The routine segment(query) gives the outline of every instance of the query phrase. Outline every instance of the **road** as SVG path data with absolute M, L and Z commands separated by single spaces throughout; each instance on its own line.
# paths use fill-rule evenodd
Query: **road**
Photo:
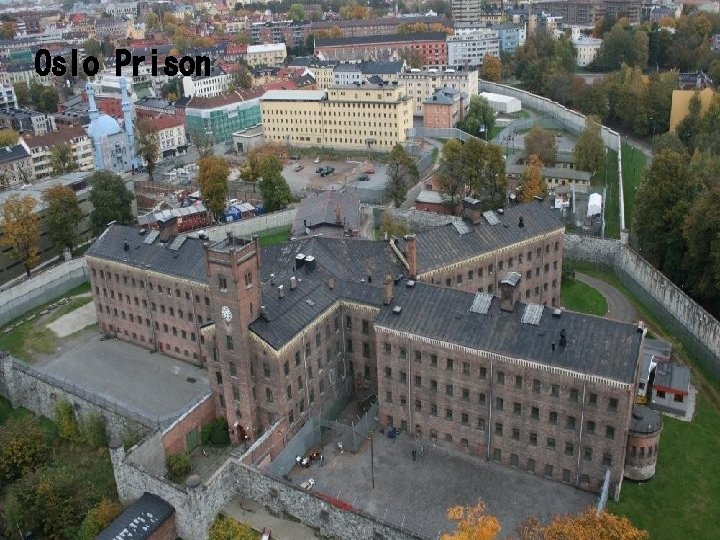
M 634 323 L 638 321 L 638 315 L 632 303 L 620 292 L 616 288 L 601 280 L 578 272 L 575 278 L 597 290 L 606 298 L 608 306 L 607 318 L 621 321 Z

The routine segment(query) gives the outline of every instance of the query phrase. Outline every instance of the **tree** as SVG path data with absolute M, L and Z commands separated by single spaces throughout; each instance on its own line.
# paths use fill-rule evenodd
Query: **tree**
M 528 159 L 533 155 L 539 158 L 543 165 L 550 167 L 554 166 L 557 158 L 557 152 L 555 136 L 552 132 L 543 128 L 539 125 L 535 125 L 529 132 L 525 134 L 524 145 L 525 157 Z
M 515 74 L 523 83 L 525 89 L 537 93 L 544 94 L 547 88 L 547 83 L 550 75 L 559 72 L 573 73 L 576 66 L 575 57 L 576 53 L 569 40 L 565 36 L 557 39 L 550 32 L 544 31 L 537 31 L 529 35 L 524 45 L 515 52 Z
M 675 132 L 686 148 L 689 154 L 693 153 L 695 149 L 695 140 L 701 128 L 701 102 L 697 90 L 694 96 L 690 99 L 689 106 L 689 113 L 678 125 Z
M 641 252 L 645 258 L 679 285 L 685 285 L 687 279 L 685 255 L 687 248 L 682 232 L 682 225 L 700 188 L 696 178 L 691 175 L 684 155 L 669 150 L 665 150 L 655 155 L 649 168 L 645 170 L 636 194 L 632 229 L 637 237 Z
M 199 167 L 198 179 L 203 200 L 207 208 L 217 219 L 224 209 L 227 201 L 228 193 L 228 185 L 229 167 L 228 163 L 224 158 L 213 156 L 208 156 L 200 159 L 198 163 Z
M 477 95 L 473 95 L 470 100 L 467 114 L 463 120 L 457 124 L 458 128 L 472 135 L 481 137 L 487 140 L 489 133 L 493 130 L 495 123 L 495 113 L 485 98 Z
M 28 415 L 20 417 L 12 417 L 0 426 L 0 480 L 5 486 L 20 477 L 26 472 L 34 470 L 47 460 L 50 454 L 45 432 L 37 417 Z
M 256 182 L 262 178 L 264 172 L 269 171 L 266 161 L 272 157 L 279 157 L 284 153 L 284 149 L 274 144 L 266 144 L 256 147 L 250 150 L 240 168 L 240 175 L 243 181 L 252 182 Z M 279 172 L 282 173 L 282 165 L 278 159 L 277 163 L 273 163 L 270 167 L 279 166 Z
M 292 4 L 288 11 L 288 18 L 295 22 L 300 22 L 306 20 L 306 14 L 304 8 L 302 4 Z
M 47 231 L 55 246 L 61 254 L 63 249 L 68 248 L 71 253 L 78 240 L 77 230 L 82 218 L 82 213 L 75 192 L 68 186 L 57 185 L 43 191 L 43 196 L 46 208 L 45 217 Z
M 102 45 L 100 41 L 94 38 L 89 38 L 84 42 L 82 46 L 84 49 L 87 56 L 92 56 L 101 60 L 103 56 L 102 51 Z
M 424 58 L 422 54 L 418 49 L 410 48 L 406 48 L 401 50 L 399 55 L 400 59 L 404 61 L 408 65 L 412 68 L 422 68 L 424 64 Z
M 260 188 L 266 210 L 271 212 L 284 209 L 292 200 L 292 194 L 288 184 L 282 174 L 282 165 L 276 156 L 271 156 L 263 162 L 261 169 L 261 175 Z
M 598 120 L 592 117 L 587 117 L 584 128 L 579 137 L 573 151 L 575 168 L 580 170 L 587 171 L 594 173 L 601 169 L 603 165 L 605 157 L 605 148 L 603 140 L 601 136 L 601 125 Z
M 407 193 L 409 182 L 418 180 L 419 174 L 416 165 L 405 149 L 400 144 L 396 144 L 391 151 L 387 167 L 388 185 L 388 195 L 393 202 L 396 208 L 399 208 L 404 201 Z
M 57 106 L 59 99 L 59 94 L 57 89 L 52 86 L 45 86 L 33 81 L 29 87 L 29 92 L 30 100 L 35 107 L 41 112 L 48 113 L 52 113 L 57 112 Z
M 145 24 L 147 29 L 154 30 L 160 30 L 160 20 L 157 14 L 153 12 L 147 12 L 145 19 Z
M 635 528 L 626 517 L 616 516 L 605 511 L 598 514 L 594 508 L 588 507 L 577 515 L 563 516 L 556 516 L 551 523 L 542 529 L 542 539 L 547 540 L 562 540 L 571 538 L 578 540 L 612 540 L 616 539 L 631 540 L 645 540 L 649 538 L 648 532 Z
M 88 183 L 91 187 L 89 199 L 93 207 L 90 216 L 91 233 L 96 236 L 105 230 L 110 222 L 114 221 L 123 225 L 130 225 L 133 221 L 132 208 L 133 194 L 127 190 L 124 180 L 118 175 L 108 171 L 97 171 L 88 177 Z
M 14 39 L 17 31 L 17 23 L 14 21 L 4 21 L 0 26 L 0 39 L 9 40 Z
M 258 535 L 246 525 L 224 515 L 220 514 L 214 520 L 209 530 L 209 540 L 254 540 Z
M 580 87 L 573 97 L 573 101 L 578 109 L 585 115 L 592 115 L 602 120 L 607 117 L 609 110 L 608 97 L 604 85 L 597 83 L 595 84 L 585 84 Z
M 59 175 L 74 171 L 79 168 L 72 147 L 66 143 L 62 143 L 52 147 L 50 155 L 50 160 L 54 175 Z
M 627 19 L 623 18 L 615 24 L 611 30 L 606 34 L 594 60 L 591 65 L 593 69 L 604 71 L 616 70 L 623 64 L 633 67 L 643 68 L 647 65 L 649 53 L 649 39 L 647 33 L 630 26 Z
M 38 244 L 40 233 L 40 218 L 35 209 L 37 202 L 32 196 L 26 195 L 12 194 L 2 206 L 2 215 L 0 219 L 0 228 L 4 234 L 0 240 L 0 245 L 11 249 L 10 255 L 13 259 L 21 262 L 25 269 L 27 277 L 30 277 L 31 269 L 38 263 L 40 258 Z
M 717 187 L 703 193 L 691 208 L 683 224 L 683 235 L 687 244 L 688 269 L 692 293 L 706 299 L 717 299 L 720 293 L 720 188 Z
M 12 146 L 17 144 L 19 139 L 19 133 L 13 130 L 14 129 L 0 129 L 0 147 Z
M 407 224 L 404 222 L 393 218 L 392 213 L 388 210 L 383 211 L 383 219 L 379 230 L 380 234 L 384 236 L 386 233 L 389 237 L 393 236 L 398 237 L 408 234 L 409 230 Z
M 483 60 L 481 76 L 483 79 L 495 82 L 500 81 L 502 77 L 503 66 L 502 61 L 498 57 L 486 54 Z
M 91 509 L 86 515 L 81 525 L 78 530 L 75 540 L 92 540 L 98 536 L 103 530 L 119 516 L 123 509 L 122 505 L 116 501 L 112 501 L 107 499 L 104 499 Z
M 465 178 L 463 174 L 463 145 L 461 141 L 453 138 L 448 140 L 443 146 L 437 177 L 439 185 L 443 191 L 450 196 L 452 208 L 454 208 L 456 203 L 456 198 L 462 194 L 465 186 Z
M 191 142 L 197 149 L 200 158 L 209 157 L 213 155 L 213 144 L 214 142 L 211 134 L 198 129 L 194 129 L 189 131 L 189 137 Z
M 544 197 L 547 189 L 546 183 L 541 173 L 542 163 L 540 159 L 535 155 L 531 155 L 520 180 L 520 193 L 519 197 L 521 202 L 530 202 L 537 196 Z
M 686 154 L 686 149 L 682 142 L 676 134 L 671 132 L 667 132 L 657 137 L 654 141 L 652 149 L 654 154 L 658 154 L 665 150 L 670 150 L 682 154 Z
M 31 103 L 30 97 L 29 88 L 27 83 L 21 82 L 13 85 L 13 86 L 17 99 L 19 105 L 25 106 Z
M 499 521 L 493 516 L 487 513 L 485 505 L 481 500 L 473 507 L 466 507 L 458 506 L 452 507 L 448 510 L 447 515 L 449 519 L 457 523 L 457 529 L 454 533 L 444 534 L 441 536 L 441 540 L 492 540 L 496 538 L 501 529 Z
M 233 79 L 235 83 L 239 88 L 246 89 L 252 88 L 253 84 L 253 77 L 249 69 L 245 66 L 241 64 L 238 69 L 238 72 L 234 75 Z
M 153 180 L 153 176 L 159 156 L 160 145 L 158 131 L 150 120 L 145 119 L 137 122 L 136 127 L 136 142 L 137 154 L 144 162 L 149 175 L 150 180 Z

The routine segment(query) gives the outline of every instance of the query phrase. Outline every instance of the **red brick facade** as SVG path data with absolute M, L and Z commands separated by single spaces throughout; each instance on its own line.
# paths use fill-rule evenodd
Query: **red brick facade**
M 162 437 L 162 442 L 166 455 L 174 455 L 188 450 L 187 445 L 187 434 L 197 429 L 199 435 L 200 429 L 218 416 L 214 397 L 210 397 L 201 403 L 196 407 L 178 420 Z

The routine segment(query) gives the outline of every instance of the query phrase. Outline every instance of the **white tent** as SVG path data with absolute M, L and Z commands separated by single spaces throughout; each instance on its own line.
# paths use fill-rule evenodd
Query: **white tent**
M 498 113 L 514 113 L 520 111 L 522 106 L 520 101 L 516 98 L 509 96 L 493 93 L 483 92 L 479 95 L 486 99 L 491 107 Z
M 591 217 L 602 213 L 602 196 L 597 193 L 592 193 L 589 197 L 588 204 L 587 217 Z

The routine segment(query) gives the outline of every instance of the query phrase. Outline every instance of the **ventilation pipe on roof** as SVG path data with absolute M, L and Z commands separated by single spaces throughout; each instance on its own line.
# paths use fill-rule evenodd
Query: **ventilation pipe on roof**
M 559 344 L 561 348 L 565 348 L 567 344 L 566 334 L 566 330 L 562 328 L 560 335 L 560 337 Z
M 279 285 L 277 289 L 278 294 L 278 298 L 284 298 L 285 294 L 284 291 L 284 287 L 283 285 Z
M 330 290 L 334 290 L 335 282 L 334 277 L 331 276 L 328 280 L 328 286 Z
M 524 218 L 521 216 L 519 217 L 518 226 L 519 228 L 523 228 L 525 226 L 524 222 Z
M 270 284 L 273 285 L 275 284 L 275 275 L 276 274 L 272 273 L 270 275 Z
M 392 303 L 393 295 L 393 283 L 391 275 L 387 274 L 384 283 L 384 297 L 383 301 L 384 305 L 389 305 Z
M 290 289 L 293 290 L 297 288 L 297 280 L 293 275 L 290 279 Z

